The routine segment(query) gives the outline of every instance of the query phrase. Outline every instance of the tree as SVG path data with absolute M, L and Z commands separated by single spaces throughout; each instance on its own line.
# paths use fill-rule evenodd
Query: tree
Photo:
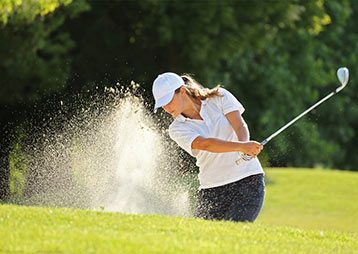
M 164 71 L 187 72 L 196 74 L 196 78 L 207 86 L 213 86 L 217 83 L 222 83 L 232 91 L 244 104 L 248 110 L 245 115 L 252 130 L 252 138 L 260 140 L 266 137 L 328 92 L 337 84 L 335 74 L 337 62 L 328 55 L 324 57 L 318 53 L 326 48 L 333 50 L 336 46 L 324 45 L 323 34 L 329 34 L 337 39 L 339 29 L 344 28 L 350 10 L 349 1 L 327 3 L 321 0 L 303 1 L 216 1 L 200 2 L 164 1 L 133 1 L 91 2 L 92 10 L 67 23 L 66 27 L 76 42 L 69 89 L 113 84 L 118 81 L 126 84 L 133 79 L 141 83 L 147 90 L 148 100 L 151 100 L 151 83 L 157 74 Z M 334 126 L 333 122 L 325 124 L 318 121 L 324 109 L 320 108 L 290 128 L 267 146 L 271 165 L 315 166 L 316 163 L 330 166 L 353 167 L 337 163 L 343 160 L 343 148 L 336 139 L 342 140 L 341 132 L 351 133 L 352 122 L 348 122 L 340 131 L 334 131 L 334 138 L 328 136 L 327 130 Z M 330 5 L 334 6 L 342 16 L 336 18 L 329 9 Z M 323 106 L 338 105 L 339 99 L 336 98 Z
M 0 56 L 2 60 L 0 64 L 0 113 L 1 117 L 0 128 L 1 133 L 0 140 L 1 151 L 0 158 L 0 199 L 5 199 L 8 194 L 8 180 L 9 176 L 8 155 L 10 149 L 12 132 L 19 121 L 23 121 L 24 117 L 22 113 L 24 109 L 44 95 L 49 94 L 59 89 L 63 89 L 67 79 L 69 70 L 69 62 L 68 51 L 73 47 L 73 43 L 68 34 L 60 31 L 60 27 L 67 18 L 73 17 L 82 11 L 88 9 L 86 2 L 82 0 L 72 3 L 72 0 L 54 0 L 44 1 L 30 0 L 26 1 L 18 0 L 8 0 L 0 2 Z
M 337 151 L 332 157 L 335 167 L 345 169 L 357 170 L 358 159 L 356 155 L 357 151 L 356 145 L 358 142 L 358 136 L 356 131 L 358 128 L 358 105 L 355 103 L 358 99 L 358 87 L 354 85 L 358 67 L 358 32 L 357 28 L 358 18 L 358 1 L 350 0 L 336 2 L 328 0 L 325 4 L 327 11 L 332 18 L 332 23 L 320 34 L 316 52 L 317 58 L 321 59 L 323 67 L 329 74 L 329 69 L 333 77 L 336 65 L 347 66 L 350 70 L 350 74 L 351 78 L 350 83 L 341 95 L 335 99 L 335 103 L 329 103 L 323 108 L 318 120 L 324 128 L 320 129 L 320 135 L 326 139 L 331 139 L 338 147 Z M 331 83 L 337 83 L 336 81 Z
M 298 1 L 294 4 L 286 2 L 285 16 L 290 17 L 292 21 L 275 24 L 271 20 L 262 26 L 267 26 L 272 31 L 265 33 L 269 35 L 261 47 L 254 46 L 238 52 L 225 62 L 221 70 L 226 72 L 218 76 L 215 80 L 224 80 L 243 102 L 250 111 L 245 115 L 252 129 L 253 138 L 260 140 L 265 138 L 336 87 L 338 84 L 335 72 L 340 65 L 355 66 L 357 49 L 355 28 L 356 20 L 351 19 L 349 1 L 334 2 L 312 1 Z M 354 157 L 351 152 L 346 154 L 347 142 L 353 144 L 354 123 L 350 120 L 337 124 L 337 120 L 343 112 L 342 101 L 354 101 L 354 89 L 350 89 L 352 93 L 348 97 L 346 92 L 332 99 L 317 109 L 283 133 L 267 146 L 267 152 L 270 158 L 271 165 L 291 166 L 308 166 L 323 165 L 327 167 L 335 167 L 355 169 L 355 163 L 347 163 Z M 347 119 L 353 119 L 355 112 L 354 106 L 350 111 L 346 102 L 345 110 L 349 115 Z M 351 26 L 346 26 L 348 19 Z M 349 56 L 350 62 L 344 59 Z M 277 19 L 273 15 L 272 20 Z

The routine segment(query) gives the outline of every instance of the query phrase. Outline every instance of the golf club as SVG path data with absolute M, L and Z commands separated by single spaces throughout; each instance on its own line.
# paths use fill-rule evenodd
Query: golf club
M 293 119 L 274 133 L 260 143 L 265 146 L 267 143 L 286 129 L 302 117 L 322 103 L 331 97 L 339 92 L 347 85 L 349 78 L 349 71 L 346 67 L 342 67 L 337 70 L 337 76 L 341 84 L 341 85 L 329 94 L 320 100 L 309 108 Z M 252 157 L 248 155 L 244 154 L 241 154 L 241 159 L 237 160 L 237 164 L 238 164 L 243 160 L 247 161 L 251 159 Z

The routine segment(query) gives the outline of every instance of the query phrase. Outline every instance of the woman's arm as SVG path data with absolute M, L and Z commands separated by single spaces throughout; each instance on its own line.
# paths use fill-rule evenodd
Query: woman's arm
M 248 141 L 250 138 L 248 127 L 245 121 L 238 110 L 234 111 L 233 111 L 226 114 L 226 117 L 230 123 L 235 132 L 237 136 L 239 141 Z
M 262 145 L 259 143 L 255 141 L 239 142 L 232 142 L 214 138 L 205 138 L 201 136 L 195 138 L 191 145 L 191 148 L 194 149 L 199 150 L 203 150 L 216 153 L 235 152 L 242 152 L 249 155 L 254 157 L 258 155 L 262 149 Z

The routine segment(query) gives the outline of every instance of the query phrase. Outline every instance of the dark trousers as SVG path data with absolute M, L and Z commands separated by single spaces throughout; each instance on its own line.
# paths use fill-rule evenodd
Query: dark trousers
M 196 217 L 212 220 L 248 221 L 253 222 L 257 217 L 262 207 L 265 194 L 265 186 L 263 174 L 256 174 L 258 175 L 253 175 L 229 184 L 217 187 L 200 190 L 198 196 L 198 203 L 196 213 Z

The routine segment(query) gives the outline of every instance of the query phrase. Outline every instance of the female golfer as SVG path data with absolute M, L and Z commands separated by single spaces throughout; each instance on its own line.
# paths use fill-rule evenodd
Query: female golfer
M 177 144 L 192 156 L 196 158 L 196 164 L 199 168 L 199 178 L 200 184 L 196 216 L 202 218 L 207 219 L 241 221 L 248 221 L 253 222 L 257 217 L 262 207 L 265 193 L 265 187 L 263 177 L 264 173 L 259 161 L 256 157 L 264 147 L 256 141 L 249 141 L 249 130 L 241 115 L 244 111 L 244 107 L 230 92 L 219 86 L 213 89 L 205 88 L 188 75 L 180 76 L 174 73 L 167 72 L 160 75 L 155 79 L 152 90 L 155 101 L 154 111 L 161 107 L 174 118 L 169 128 L 169 135 Z M 252 160 L 241 160 L 240 153 L 252 156 Z

